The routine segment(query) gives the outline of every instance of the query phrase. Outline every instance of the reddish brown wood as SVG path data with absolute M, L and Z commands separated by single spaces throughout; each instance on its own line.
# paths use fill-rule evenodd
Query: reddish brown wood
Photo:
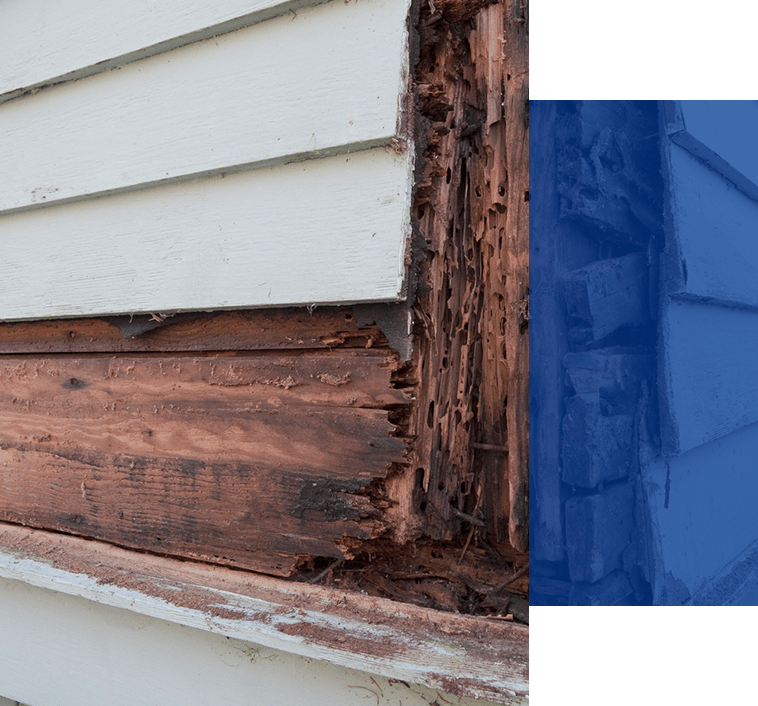
M 404 463 L 405 440 L 395 437 L 384 406 L 407 404 L 406 395 L 390 386 L 393 356 L 385 351 L 347 351 L 336 354 L 198 356 L 33 356 L 0 358 L 0 416 L 0 519 L 102 539 L 124 546 L 184 555 L 287 576 L 302 556 L 342 556 L 348 538 L 368 539 L 387 529 L 373 502 L 382 499 L 381 481 L 391 463 Z
M 130 339 L 125 339 L 117 327 L 104 319 L 76 319 L 10 323 L 0 323 L 0 354 L 79 352 L 149 352 L 251 350 L 325 349 L 348 341 L 354 345 L 370 347 L 380 338 L 376 326 L 359 330 L 352 311 L 342 308 L 318 308 L 310 312 L 301 308 L 220 312 L 178 316 L 178 320 L 166 319 L 165 325 Z
M 358 327 L 358 308 L 279 309 L 179 315 L 161 327 L 128 340 L 108 321 L 88 319 L 0 324 L 0 519 L 104 539 L 125 546 L 206 559 L 285 576 L 312 557 L 335 557 L 371 551 L 373 537 L 411 552 L 411 539 L 458 540 L 472 556 L 480 537 L 495 539 L 504 562 L 511 562 L 511 548 L 527 549 L 528 212 L 527 17 L 520 0 L 439 0 L 421 4 L 418 28 L 421 57 L 415 71 L 419 155 L 415 211 L 426 247 L 421 255 L 413 360 L 401 369 L 378 326 Z
M 507 470 L 509 519 L 507 533 L 500 530 L 499 539 L 508 541 L 520 551 L 529 551 L 528 483 L 529 433 L 529 336 L 528 332 L 529 308 L 529 137 L 528 74 L 528 0 L 507 0 L 504 5 L 504 21 L 502 38 L 504 87 L 503 115 L 507 178 L 505 237 L 500 246 L 506 260 L 505 291 L 500 291 L 508 305 L 505 323 L 505 360 L 508 370 L 508 382 L 504 394 L 500 393 L 506 413 L 508 455 Z
M 420 120 L 426 140 L 415 206 L 427 248 L 416 311 L 424 328 L 417 333 L 416 373 L 420 386 L 409 428 L 418 439 L 413 460 L 419 485 L 415 529 L 442 540 L 479 526 L 464 519 L 482 514 L 490 539 L 528 550 L 528 180 L 527 5 L 520 0 L 505 0 L 485 6 L 459 2 L 431 3 L 421 8 L 420 31 L 421 54 L 417 72 Z

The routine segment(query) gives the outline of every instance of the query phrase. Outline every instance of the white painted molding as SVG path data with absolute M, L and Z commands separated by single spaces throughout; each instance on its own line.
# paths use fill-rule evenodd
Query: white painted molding
M 419 685 L 463 697 L 485 699 L 498 704 L 526 704 L 528 696 L 528 628 L 524 626 L 439 612 L 358 594 L 285 581 L 239 571 L 132 552 L 93 541 L 8 525 L 0 525 L 0 577 L 168 622 L 359 671 Z
M 168 52 L 78 81 L 67 83 L 0 105 L 0 213 L 140 188 L 152 184 L 314 157 L 390 144 L 398 131 L 401 98 L 407 87 L 407 0 L 364 0 L 327 3 Z
M 126 63 L 261 22 L 277 15 L 295 13 L 319 0 L 226 0 L 222 3 L 205 0 L 131 0 L 127 3 L 116 0 L 68 0 L 64 3 L 54 0 L 4 0 L 0 9 L 0 103 L 30 89 L 61 81 L 79 79 Z

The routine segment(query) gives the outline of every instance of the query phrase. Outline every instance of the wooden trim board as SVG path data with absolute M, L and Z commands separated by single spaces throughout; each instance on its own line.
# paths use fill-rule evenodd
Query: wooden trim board
M 0 360 L 2 427 L 0 434 L 0 483 L 3 489 L 0 519 L 97 538 L 139 549 L 153 549 L 287 577 L 304 555 L 342 557 L 346 540 L 372 538 L 387 528 L 372 503 L 368 489 L 374 479 L 384 479 L 392 463 L 404 463 L 405 439 L 393 437 L 386 407 L 409 403 L 406 394 L 391 387 L 390 377 L 394 359 L 388 351 L 349 351 L 187 356 L 3 356 Z
M 0 576 L 144 615 L 307 657 L 429 687 L 454 695 L 486 699 L 498 704 L 525 704 L 528 693 L 528 630 L 526 626 L 438 612 L 362 595 L 275 580 L 240 572 L 127 551 L 97 542 L 7 525 L 0 525 Z

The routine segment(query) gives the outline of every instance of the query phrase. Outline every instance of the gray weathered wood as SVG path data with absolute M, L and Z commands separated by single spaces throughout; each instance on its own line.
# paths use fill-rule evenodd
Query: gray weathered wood
M 604 415 L 601 409 L 600 394 L 584 394 L 566 399 L 566 412 L 562 424 L 563 438 L 562 445 L 563 479 L 568 485 L 589 488 L 595 487 L 601 482 L 617 480 L 626 477 L 631 467 L 633 417 L 629 414 Z
M 564 293 L 569 315 L 580 319 L 588 325 L 574 328 L 569 335 L 574 342 L 593 342 L 601 339 L 623 325 L 640 325 L 648 319 L 648 263 L 645 253 L 634 253 L 623 257 L 601 260 L 569 273 L 564 281 Z

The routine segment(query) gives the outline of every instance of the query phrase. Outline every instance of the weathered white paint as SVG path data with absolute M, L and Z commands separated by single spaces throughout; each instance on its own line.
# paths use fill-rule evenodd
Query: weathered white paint
M 0 212 L 144 186 L 151 183 L 231 170 L 244 165 L 267 164 L 389 144 L 396 134 L 400 113 L 400 100 L 406 89 L 408 0 L 364 0 L 348 3 L 328 3 L 171 51 L 78 81 L 56 86 L 0 105 Z
M 666 246 L 662 258 L 662 293 L 659 353 L 659 383 L 663 453 L 668 456 L 678 455 L 758 422 L 758 377 L 754 352 L 758 342 L 758 240 L 754 234 L 758 219 L 758 204 L 747 189 L 736 188 L 730 170 L 758 177 L 744 156 L 752 154 L 755 141 L 749 128 L 758 117 L 758 102 L 668 102 L 664 104 L 667 132 L 662 145 L 662 166 L 667 189 Z M 718 164 L 713 161 L 714 149 L 720 153 Z
M 105 684 L 126 689 L 109 704 L 135 703 L 129 682 L 139 679 L 140 669 L 148 670 L 143 682 L 158 690 L 160 680 L 183 696 L 182 680 L 199 701 L 151 700 L 155 703 L 205 703 L 205 686 L 193 683 L 188 674 L 197 668 L 198 678 L 218 675 L 219 664 L 202 670 L 202 656 L 189 668 L 187 652 L 173 647 L 161 636 L 169 633 L 157 623 L 173 623 L 170 634 L 179 635 L 209 660 L 209 650 L 201 646 L 210 639 L 176 627 L 181 626 L 368 673 L 444 691 L 456 685 L 459 694 L 488 699 L 496 703 L 523 706 L 528 692 L 528 630 L 527 626 L 495 624 L 484 619 L 446 614 L 384 600 L 161 557 L 140 555 L 96 542 L 0 524 L 0 683 L 9 697 L 29 700 L 35 705 L 75 703 L 70 700 L 50 701 L 60 679 L 69 682 L 72 689 L 80 687 L 80 680 L 71 679 L 73 659 L 93 665 L 87 687 L 101 695 L 77 703 L 102 705 Z M 328 703 L 336 698 L 328 679 L 313 679 L 310 688 L 324 693 L 302 694 L 308 704 Z M 35 673 L 47 661 L 48 697 L 30 699 Z M 163 651 L 174 654 L 183 670 L 160 658 Z M 130 635 L 142 636 L 121 654 L 119 645 L 127 643 Z M 108 625 L 121 624 L 123 636 L 108 634 Z M 131 612 L 133 619 L 107 610 L 105 605 Z M 241 682 L 251 689 L 256 676 L 246 675 Z M 275 701 L 261 699 L 261 703 L 299 703 L 286 698 Z M 37 603 L 22 604 L 31 593 L 38 596 Z M 265 679 L 266 665 L 261 663 L 261 679 Z M 283 684 L 274 688 L 291 689 L 294 684 Z M 238 690 L 232 703 L 242 703 Z M 364 695 L 351 694 L 354 704 Z M 55 626 L 52 635 L 43 626 Z M 72 560 L 74 569 L 63 568 Z M 19 689 L 6 689 L 13 682 Z M 232 660 L 238 666 L 246 660 Z M 279 672 L 272 681 L 282 680 Z
M 0 9 L 0 103 L 31 87 L 60 80 L 78 78 L 195 41 L 238 29 L 266 19 L 316 3 L 312 0 L 226 0 L 222 3 L 205 0 L 131 0 L 125 3 L 114 0 L 69 0 L 64 3 L 54 0 L 4 0 Z
M 0 320 L 145 311 L 161 312 L 251 306 L 352 302 L 364 300 L 396 300 L 402 296 L 405 238 L 409 225 L 409 158 L 380 147 L 367 151 L 184 182 L 151 189 L 0 216 L 3 256 L 0 262 Z
M 758 202 L 739 190 L 689 152 L 676 145 L 670 145 L 669 168 L 671 190 L 669 232 L 670 244 L 667 264 L 667 279 L 668 293 L 685 298 L 723 304 L 735 307 L 758 307 L 758 240 L 755 229 L 758 218 Z
M 758 124 L 758 101 L 750 100 L 724 101 L 704 101 L 669 101 L 667 108 L 667 131 L 674 142 L 684 147 L 710 167 L 720 173 L 752 197 L 758 200 L 758 141 L 754 138 Z
M 676 604 L 687 601 L 702 605 L 727 605 L 738 599 L 740 591 L 758 580 L 758 544 L 755 539 L 755 496 L 746 490 L 756 473 L 756 449 L 758 445 L 758 424 L 752 424 L 721 438 L 701 445 L 678 456 L 667 458 L 642 456 L 640 467 L 647 514 L 651 525 L 650 546 L 651 560 L 650 573 L 653 590 L 653 605 Z
M 258 644 L 176 624 L 13 581 L 0 578 L 0 681 L 3 692 L 34 706 L 131 706 L 135 704 L 159 704 L 163 706 L 250 706 L 290 706 L 297 703 L 312 706 L 375 706 L 423 706 L 446 701 L 464 706 L 487 703 L 442 694 L 428 688 L 272 649 Z
M 755 361 L 758 348 L 758 312 L 674 300 L 668 303 L 662 315 L 660 350 L 662 355 L 661 385 L 663 449 L 666 454 L 678 454 L 723 436 L 758 421 L 758 368 Z

